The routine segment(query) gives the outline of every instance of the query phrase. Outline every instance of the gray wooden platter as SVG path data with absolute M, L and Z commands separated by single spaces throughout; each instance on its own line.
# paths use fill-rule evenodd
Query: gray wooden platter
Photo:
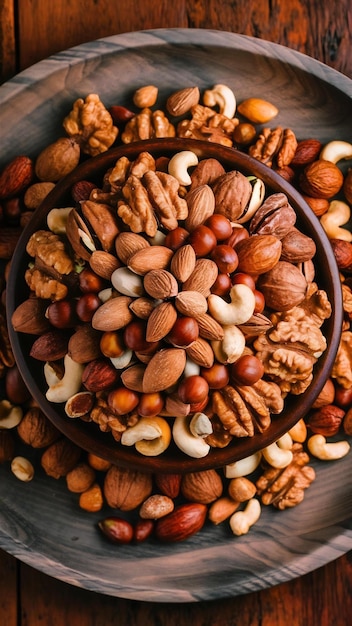
M 351 485 L 352 453 L 342 460 L 330 463 L 313 462 L 318 476 L 299 507 L 282 512 L 265 507 L 258 523 L 244 537 L 234 537 L 225 523 L 218 527 L 208 524 L 199 534 L 181 544 L 162 545 L 151 539 L 141 545 L 115 546 L 107 543 L 97 530 L 96 523 L 107 511 L 92 515 L 79 510 L 76 496 L 68 492 L 64 482 L 46 477 L 39 468 L 33 481 L 25 484 L 18 481 L 7 466 L 0 467 L 0 547 L 42 572 L 71 584 L 112 596 L 146 601 L 169 602 L 194 602 L 235 596 L 262 589 L 300 576 L 337 558 L 352 548 L 352 490 Z M 352 80 L 306 56 L 273 43 L 236 34 L 209 30 L 185 29 L 161 29 L 120 35 L 91 42 L 60 53 L 31 67 L 0 87 L 0 168 L 17 154 L 25 153 L 33 157 L 52 140 L 64 134 L 60 124 L 76 98 L 97 92 L 106 106 L 117 104 L 131 106 L 133 93 L 140 85 L 153 84 L 158 85 L 161 108 L 171 91 L 196 84 L 202 90 L 222 81 L 232 88 L 238 100 L 258 95 L 275 103 L 280 110 L 274 124 L 293 128 L 298 138 L 316 137 L 325 142 L 331 139 L 351 140 Z

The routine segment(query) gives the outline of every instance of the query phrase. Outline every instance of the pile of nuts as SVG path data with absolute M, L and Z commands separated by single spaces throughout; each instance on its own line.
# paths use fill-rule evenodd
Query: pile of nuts
M 75 208 L 55 209 L 48 217 L 49 231 L 35 232 L 27 249 L 38 262 L 29 268 L 26 280 L 34 294 L 11 322 L 17 330 L 39 335 L 31 351 L 46 364 L 50 400 L 65 403 L 68 416 L 94 420 L 117 440 L 134 446 L 144 454 L 160 454 L 172 439 L 167 417 L 175 414 L 182 440 L 196 442 L 196 449 L 185 448 L 188 455 L 206 455 L 210 445 L 226 446 L 234 436 L 249 436 L 253 430 L 267 427 L 271 411 L 280 412 L 285 394 L 305 391 L 301 381 L 290 377 L 287 369 L 272 383 L 271 355 L 267 340 L 268 327 L 286 346 L 293 328 L 310 326 L 311 336 L 300 334 L 301 345 L 306 345 L 306 385 L 315 362 L 325 347 L 320 327 L 330 312 L 328 300 L 313 282 L 314 243 L 297 230 L 286 198 L 277 193 L 264 199 L 261 181 L 250 181 L 239 172 L 223 172 L 219 163 L 197 160 L 194 154 L 181 155 L 184 161 L 156 161 L 146 152 L 132 165 L 122 159 L 106 174 L 101 190 L 82 180 L 72 191 Z M 69 490 L 79 494 L 79 506 L 88 511 L 101 511 L 106 504 L 113 512 L 100 522 L 100 530 L 115 542 L 142 541 L 153 533 L 160 541 L 180 541 L 199 531 L 207 519 L 216 524 L 228 519 L 233 534 L 244 534 L 259 518 L 262 504 L 284 509 L 299 504 L 316 474 L 309 464 L 310 454 L 326 461 L 342 457 L 350 451 L 348 440 L 326 441 L 342 432 L 352 435 L 352 360 L 351 305 L 352 235 L 344 226 L 348 222 L 352 200 L 352 169 L 344 176 L 336 162 L 352 156 L 352 145 L 338 140 L 324 146 L 316 139 L 297 140 L 292 129 L 262 127 L 277 115 L 276 107 L 260 99 L 250 99 L 237 106 L 238 119 L 234 94 L 223 84 L 205 92 L 201 106 L 199 88 L 193 87 L 169 96 L 165 112 L 153 109 L 159 92 L 153 85 L 137 90 L 134 101 L 138 114 L 116 104 L 108 112 L 95 94 L 76 102 L 63 124 L 68 136 L 47 147 L 35 162 L 19 155 L 0 174 L 1 229 L 0 258 L 9 263 L 21 230 L 54 184 L 78 165 L 82 153 L 94 156 L 121 139 L 123 143 L 154 137 L 191 137 L 237 147 L 270 166 L 298 187 L 328 233 L 341 273 L 345 315 L 341 343 L 333 371 L 310 414 L 280 440 L 253 456 L 223 468 L 180 475 L 155 475 L 119 468 L 85 452 L 60 435 L 30 398 L 17 369 L 7 337 L 4 298 L 8 263 L 2 283 L 0 370 L 7 398 L 0 401 L 0 463 L 11 462 L 12 472 L 23 481 L 33 479 L 33 464 L 16 454 L 16 439 L 39 451 L 41 468 L 52 478 L 65 478 Z M 274 289 L 279 275 L 269 275 L 278 263 L 290 265 L 290 280 L 298 289 Z M 78 275 L 79 297 L 71 298 L 63 278 L 78 269 L 73 260 L 82 263 Z M 231 337 L 231 352 L 225 352 L 224 331 L 230 325 L 240 331 L 241 339 Z M 225 203 L 230 178 L 237 178 L 237 205 Z M 229 320 L 235 297 L 248 307 L 243 317 Z M 240 221 L 252 198 L 255 205 L 248 230 Z M 273 398 L 268 417 L 258 409 L 270 392 Z M 62 378 L 74 383 L 77 368 L 79 382 L 62 395 Z M 163 393 L 178 382 L 186 364 L 191 368 L 173 393 Z M 137 509 L 140 520 L 132 524 L 123 512 Z M 258 255 L 263 267 L 254 267 L 258 245 L 271 253 Z M 68 255 L 61 234 L 67 237 L 75 255 Z M 167 188 L 167 203 L 157 202 Z M 107 387 L 96 386 L 96 379 L 107 381 Z M 281 259 L 284 238 L 287 258 Z M 280 321 L 288 334 L 280 336 Z M 172 177 L 178 185 L 170 194 Z M 277 237 L 283 223 L 290 226 Z M 104 363 L 104 377 L 96 370 Z M 256 406 L 256 422 L 249 407 Z M 148 190 L 149 205 L 143 201 Z M 111 206 L 118 207 L 116 219 Z M 99 224 L 102 210 L 104 229 Z M 283 293 L 291 299 L 282 301 Z

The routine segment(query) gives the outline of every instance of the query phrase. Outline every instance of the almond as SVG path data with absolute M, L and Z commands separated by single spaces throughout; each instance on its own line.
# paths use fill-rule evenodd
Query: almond
M 202 367 L 209 368 L 213 365 L 214 359 L 214 354 L 212 349 L 210 345 L 206 340 L 199 336 L 190 346 L 186 348 L 186 352 L 188 357 L 198 365 Z
M 112 254 L 108 252 L 101 250 L 95 250 L 91 255 L 89 260 L 89 264 L 92 270 L 99 276 L 107 280 L 110 280 L 112 274 L 116 269 L 120 267 L 120 263 L 116 257 Z
M 143 392 L 143 378 L 145 370 L 145 365 L 137 363 L 129 367 L 121 372 L 121 380 L 124 386 L 128 389 L 139 392 Z
M 28 334 L 39 335 L 48 331 L 51 327 L 49 320 L 45 316 L 45 312 L 47 308 L 47 301 L 35 297 L 31 297 L 19 304 L 12 315 L 11 321 L 13 327 L 16 332 L 23 332 Z
M 163 299 L 172 297 L 177 295 L 178 291 L 178 285 L 174 276 L 169 271 L 162 269 L 157 270 L 152 270 L 147 273 L 144 278 L 144 287 L 146 292 L 152 297 L 158 299 Z
M 195 267 L 196 261 L 196 255 L 194 249 L 191 245 L 187 244 L 177 249 L 172 258 L 170 268 L 172 273 L 179 282 L 185 282 L 189 277 L 193 271 Z
M 136 317 L 142 319 L 147 320 L 154 308 L 154 301 L 144 296 L 137 298 L 132 301 L 129 307 Z
M 184 540 L 199 532 L 203 526 L 205 522 L 207 514 L 207 505 L 199 503 L 187 503 L 174 508 L 173 512 L 158 520 L 155 528 L 156 536 L 160 541 L 167 542 L 176 542 Z
M 170 115 L 175 116 L 181 116 L 190 111 L 192 107 L 198 104 L 200 97 L 199 87 L 193 87 L 185 88 L 174 93 L 168 97 L 166 104 L 166 108 Z
M 183 291 L 178 293 L 175 299 L 175 305 L 178 311 L 182 314 L 186 316 L 193 316 L 200 315 L 206 313 L 208 307 L 206 297 L 197 291 L 190 290 L 188 291 Z
M 194 270 L 188 279 L 184 282 L 182 290 L 185 291 L 197 291 L 206 297 L 210 294 L 210 290 L 218 275 L 218 268 L 215 262 L 210 259 L 201 258 L 197 260 Z
M 169 333 L 177 318 L 177 311 L 171 302 L 162 302 L 155 307 L 149 317 L 147 322 L 146 335 L 146 340 L 149 342 L 153 342 L 161 340 Z
M 315 139 L 306 139 L 298 142 L 294 156 L 290 163 L 291 167 L 304 167 L 317 159 L 322 148 L 322 144 L 319 140 Z
M 185 350 L 178 348 L 167 348 L 161 350 L 155 354 L 149 362 L 146 368 L 143 379 L 143 389 L 144 393 L 152 393 L 164 390 L 175 384 L 184 371 L 186 360 L 186 355 Z
M 100 332 L 92 328 L 90 324 L 86 323 L 78 326 L 75 332 L 71 336 L 68 343 L 68 353 L 73 360 L 79 363 L 86 363 L 101 356 L 100 341 L 101 336 Z
M 224 331 L 222 326 L 210 315 L 206 313 L 194 315 L 199 327 L 199 335 L 205 339 L 212 340 L 221 340 L 224 336 Z
M 133 318 L 133 314 L 129 307 L 130 303 L 132 302 L 132 298 L 127 296 L 118 296 L 107 301 L 100 306 L 94 314 L 91 322 L 94 329 L 102 331 L 106 331 L 117 330 L 127 325 Z
M 131 256 L 128 261 L 128 268 L 140 275 L 144 275 L 152 270 L 167 269 L 173 255 L 173 251 L 169 248 L 162 246 L 155 245 L 140 249 Z
M 0 175 L 0 200 L 17 195 L 23 191 L 31 182 L 34 176 L 34 165 L 32 160 L 26 156 L 20 155 L 15 158 L 5 166 Z
M 136 233 L 128 232 L 120 232 L 115 241 L 115 246 L 117 255 L 121 262 L 126 265 L 128 264 L 129 258 L 139 250 L 150 246 L 149 242 L 145 238 L 140 235 Z
M 209 185 L 204 184 L 194 189 L 187 194 L 186 199 L 188 207 L 188 215 L 185 221 L 185 226 L 188 231 L 191 232 L 199 225 L 203 224 L 206 220 L 209 217 L 214 213 L 215 205 L 215 199 L 213 191 Z
M 237 111 L 242 115 L 252 122 L 256 124 L 261 124 L 269 122 L 272 119 L 278 114 L 278 110 L 276 106 L 269 102 L 265 100 L 260 98 L 256 98 L 252 97 L 242 101 L 237 107 Z

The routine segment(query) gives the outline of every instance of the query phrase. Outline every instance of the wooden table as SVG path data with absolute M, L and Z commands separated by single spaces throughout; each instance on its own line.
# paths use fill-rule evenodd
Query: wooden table
M 94 39 L 124 32 L 160 27 L 209 28 L 252 35 L 282 44 L 312 56 L 352 78 L 352 8 L 349 0 L 315 2 L 307 0 L 282 0 L 272 3 L 261 0 L 209 0 L 205 2 L 180 0 L 172 3 L 165 0 L 122 0 L 115 2 L 104 0 L 57 0 L 53 3 L 42 0 L 22 0 L 21 4 L 10 0 L 2 0 L 0 7 L 0 83 L 19 71 L 57 51 Z M 347 554 L 336 561 L 302 577 L 270 589 L 223 601 L 185 605 L 162 605 L 115 599 L 79 589 L 58 581 L 38 572 L 0 550 L 0 622 L 2 626 L 81 626 L 101 626 L 133 624 L 181 626 L 189 623 L 218 626 L 232 625 L 273 626 L 287 625 L 300 626 L 304 624 L 345 626 L 351 622 L 352 596 L 352 565 L 351 554 Z

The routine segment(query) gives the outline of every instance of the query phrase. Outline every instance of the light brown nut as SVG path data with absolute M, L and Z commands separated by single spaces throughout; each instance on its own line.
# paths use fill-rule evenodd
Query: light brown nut
M 34 468 L 31 462 L 26 458 L 22 456 L 15 456 L 11 462 L 11 470 L 14 475 L 20 480 L 24 482 L 28 482 L 32 480 L 34 476 Z
M 238 477 L 230 480 L 228 487 L 228 494 L 234 501 L 238 502 L 242 502 L 246 501 L 250 499 L 255 495 L 256 491 L 256 487 L 254 483 L 245 477 Z
M 152 393 L 164 390 L 175 384 L 180 377 L 184 369 L 186 362 L 186 355 L 185 350 L 178 348 L 166 348 L 157 352 L 148 363 L 143 378 L 143 389 L 144 393 Z
M 174 502 L 168 495 L 153 494 L 146 499 L 143 503 L 139 511 L 139 514 L 142 519 L 159 519 L 170 513 L 174 510 Z
M 152 488 L 152 478 L 150 474 L 118 467 L 113 464 L 108 471 L 105 477 L 103 491 L 108 504 L 112 508 L 117 508 L 123 511 L 127 511 L 132 510 L 141 505 L 144 500 L 151 494 Z
M 66 476 L 66 484 L 69 491 L 76 493 L 81 493 L 88 490 L 95 482 L 96 475 L 94 469 L 86 463 L 82 462 L 72 469 Z
M 167 100 L 166 104 L 166 108 L 170 115 L 177 116 L 181 116 L 190 111 L 192 107 L 199 103 L 200 95 L 199 88 L 196 86 L 182 89 L 170 95 Z
M 181 484 L 181 493 L 188 501 L 199 502 L 204 504 L 208 504 L 215 501 L 222 495 L 223 487 L 222 481 L 220 476 L 216 470 L 212 469 L 198 472 L 191 472 L 184 475 Z
M 104 502 L 102 490 L 99 484 L 95 483 L 87 490 L 80 494 L 79 501 L 79 507 L 84 510 L 88 512 L 96 512 L 101 510 L 103 506 Z
M 56 182 L 68 174 L 78 165 L 80 157 L 80 149 L 75 140 L 67 137 L 62 137 L 45 147 L 38 156 L 35 163 L 35 171 L 36 175 L 40 181 L 49 182 Z

